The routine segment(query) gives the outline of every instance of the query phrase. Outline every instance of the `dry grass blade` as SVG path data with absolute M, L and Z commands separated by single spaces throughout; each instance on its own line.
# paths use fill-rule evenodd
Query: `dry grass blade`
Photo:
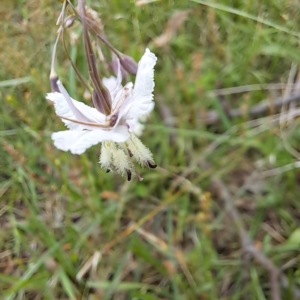
M 168 198 L 142 218 L 137 222 L 131 225 L 130 225 L 123 231 L 119 234 L 111 241 L 105 245 L 103 249 L 103 253 L 108 251 L 118 243 L 126 237 L 136 230 L 146 222 L 152 218 L 158 213 L 169 205 L 177 199 L 177 197 L 183 192 L 179 192 L 171 195 L 170 194 Z
M 279 97 L 272 101 L 272 107 L 269 100 L 263 100 L 259 103 L 249 108 L 246 112 L 241 108 L 235 108 L 228 110 L 231 117 L 235 118 L 243 116 L 247 116 L 252 119 L 268 114 L 271 108 L 277 111 L 283 106 L 281 105 L 287 105 L 293 102 L 296 103 L 300 102 L 300 94 L 295 94 L 285 98 L 283 97 Z M 213 110 L 207 111 L 199 111 L 198 113 L 200 121 L 205 123 L 209 125 L 216 124 L 220 122 L 220 118 L 219 113 Z M 291 113 L 285 115 L 287 116 L 292 115 Z
M 186 19 L 189 13 L 189 10 L 184 10 L 176 13 L 169 19 L 163 33 L 159 36 L 154 39 L 154 44 L 158 47 L 162 47 L 167 45 L 183 23 Z
M 248 233 L 244 227 L 243 222 L 237 210 L 233 204 L 234 198 L 229 192 L 227 188 L 221 180 L 217 178 L 213 178 L 213 183 L 218 192 L 220 197 L 224 204 L 228 213 L 232 219 L 238 231 L 242 246 L 244 252 L 249 253 L 252 255 L 269 274 L 270 287 L 272 298 L 274 300 L 280 300 L 281 298 L 280 294 L 279 283 L 285 288 L 289 288 L 289 282 L 285 275 L 280 272 L 280 271 L 269 258 L 262 253 L 253 243 Z M 292 290 L 294 295 L 294 299 L 300 299 L 300 291 L 296 288 L 292 286 Z
M 293 118 L 294 113 L 296 109 L 294 103 L 292 106 L 288 107 L 289 103 L 285 104 L 286 103 L 283 103 L 281 108 L 280 121 L 280 132 L 282 140 L 286 150 L 299 161 L 300 161 L 300 152 L 299 152 L 288 143 L 287 139 L 289 135 L 287 131 L 288 127 L 291 123 Z M 288 84 L 291 85 L 294 81 L 297 71 L 297 65 L 293 63 L 290 69 L 288 80 Z M 291 92 L 292 92 L 290 87 L 287 87 L 282 98 L 285 99 L 291 96 Z
M 185 258 L 183 252 L 178 249 L 174 248 L 170 249 L 170 248 L 165 241 L 164 241 L 160 238 L 146 231 L 141 228 L 137 228 L 137 230 L 136 231 L 148 241 L 156 247 L 160 249 L 163 253 L 173 252 L 176 259 L 183 272 L 187 279 L 189 283 L 192 287 L 196 288 L 196 284 L 194 279 L 190 272 L 186 263 Z

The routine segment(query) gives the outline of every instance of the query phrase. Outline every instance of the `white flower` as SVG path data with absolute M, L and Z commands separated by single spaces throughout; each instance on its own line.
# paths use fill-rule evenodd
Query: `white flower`
M 56 114 L 60 117 L 69 130 L 57 132 L 52 134 L 52 138 L 56 147 L 61 150 L 65 151 L 69 151 L 73 154 L 82 154 L 90 147 L 102 142 L 102 146 L 99 164 L 108 171 L 115 171 L 122 175 L 127 175 L 129 181 L 134 170 L 134 160 L 143 166 L 156 167 L 151 153 L 133 133 L 138 125 L 138 119 L 143 116 L 147 115 L 153 109 L 154 69 L 157 58 L 148 48 L 139 63 L 134 88 L 132 83 L 127 83 L 123 88 L 121 84 L 121 73 L 119 68 L 117 80 L 112 78 L 103 80 L 104 85 L 108 88 L 112 99 L 112 109 L 110 115 L 106 116 L 94 108 L 72 99 L 60 81 L 57 82 L 60 93 L 49 93 L 46 98 L 54 102 L 55 110 Z

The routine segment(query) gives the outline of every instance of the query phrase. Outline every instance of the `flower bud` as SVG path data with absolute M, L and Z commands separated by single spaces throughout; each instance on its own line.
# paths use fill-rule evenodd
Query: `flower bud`
M 120 58 L 120 62 L 122 67 L 130 74 L 135 75 L 137 74 L 138 65 L 132 57 L 126 55 L 122 55 Z
M 59 88 L 58 87 L 57 82 L 59 79 L 57 75 L 53 76 L 50 76 L 50 81 L 51 89 L 52 93 L 57 92 L 59 92 Z
M 74 23 L 75 20 L 75 16 L 73 15 L 68 16 L 65 20 L 65 26 L 66 28 L 70 28 Z
M 111 96 L 109 90 L 103 85 L 101 81 L 100 82 L 100 89 L 102 93 L 104 100 L 106 104 L 109 108 L 109 110 L 111 110 L 112 102 Z
M 97 93 L 96 89 L 94 89 L 92 93 L 92 101 L 95 108 L 100 112 L 104 114 L 106 113 L 104 106 L 102 102 L 101 96 Z

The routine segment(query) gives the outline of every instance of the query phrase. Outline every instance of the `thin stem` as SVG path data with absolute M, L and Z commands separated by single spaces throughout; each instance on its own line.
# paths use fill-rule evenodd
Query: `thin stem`
M 61 28 L 62 35 L 63 47 L 68 59 L 70 62 L 75 72 L 80 80 L 85 86 L 89 91 L 91 93 L 92 93 L 92 89 L 91 87 L 85 80 L 80 73 L 75 64 L 71 58 L 69 54 L 66 46 L 64 32 L 64 28 L 65 14 L 66 4 L 67 2 L 65 0 L 64 5 L 62 11 L 62 23 Z
M 92 26 L 87 22 L 87 25 L 92 32 L 105 44 L 107 45 L 112 52 L 116 54 L 118 58 L 121 58 L 122 54 L 122 53 L 115 49 L 105 38 L 98 34 Z M 74 13 L 81 19 L 81 17 L 78 13 L 76 9 L 73 4 L 72 4 L 70 0 L 67 0 L 68 3 L 71 7 Z
M 116 54 L 119 59 L 123 57 L 122 56 L 121 52 L 117 51 L 107 40 L 100 35 L 96 33 L 93 29 L 93 28 L 90 27 L 98 38 L 107 46 L 108 46 L 111 51 Z
M 51 60 L 51 64 L 50 79 L 56 77 L 57 77 L 57 75 L 55 71 L 55 62 L 57 46 L 59 39 L 60 35 L 60 31 L 57 35 L 53 48 L 52 56 Z
M 94 84 L 97 96 L 100 97 L 101 104 L 102 104 L 106 115 L 109 115 L 111 111 L 111 100 L 108 104 L 108 100 L 104 97 L 109 95 L 110 94 L 104 95 L 102 91 L 105 88 L 100 81 L 98 75 L 98 73 L 95 61 L 95 57 L 92 50 L 91 44 L 89 38 L 88 31 L 86 25 L 86 20 L 85 9 L 84 0 L 79 1 L 79 2 L 83 32 L 84 45 L 89 72 L 89 74 Z

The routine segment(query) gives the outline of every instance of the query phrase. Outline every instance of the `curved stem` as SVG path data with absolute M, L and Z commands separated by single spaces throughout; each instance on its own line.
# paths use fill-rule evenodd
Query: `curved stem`
M 92 93 L 92 89 L 91 87 L 86 81 L 80 73 L 75 64 L 71 58 L 68 52 L 65 41 L 64 30 L 65 11 L 66 7 L 67 1 L 65 1 L 64 4 L 62 12 L 62 21 L 61 30 L 62 36 L 63 46 L 65 53 L 75 72 L 79 79 L 85 86 L 89 91 L 91 93 Z

